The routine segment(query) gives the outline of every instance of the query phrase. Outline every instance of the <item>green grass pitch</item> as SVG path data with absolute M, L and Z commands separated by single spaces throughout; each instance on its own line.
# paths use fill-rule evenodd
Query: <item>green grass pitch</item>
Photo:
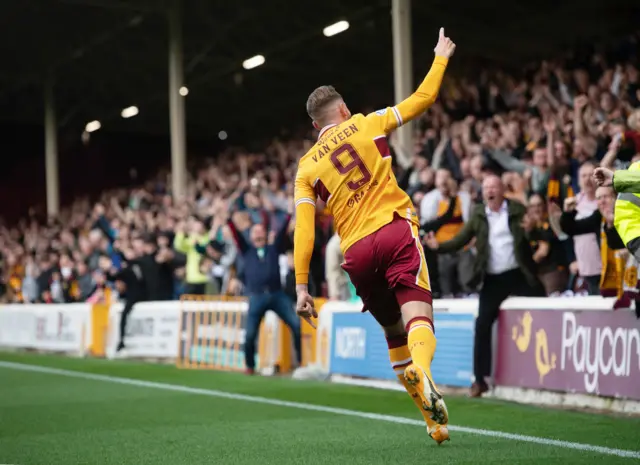
M 524 464 L 640 464 L 640 419 L 524 406 L 488 399 L 446 398 L 453 426 L 466 427 L 451 432 L 452 440 L 438 447 L 418 424 L 421 417 L 405 393 L 279 378 L 247 377 L 241 374 L 181 370 L 169 366 L 0 352 L 0 463 L 26 465 L 116 464 L 149 465 L 212 464 L 232 465 L 239 464 L 387 464 L 402 463 L 473 464 L 483 463 Z M 45 372 L 39 366 L 67 371 Z M 24 370 L 34 366 L 37 371 Z

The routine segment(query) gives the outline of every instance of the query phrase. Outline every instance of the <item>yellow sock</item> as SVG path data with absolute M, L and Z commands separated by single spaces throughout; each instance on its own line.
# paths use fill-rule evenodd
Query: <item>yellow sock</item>
M 407 337 L 404 335 L 387 339 L 391 364 L 399 380 L 405 388 L 420 412 L 428 426 L 430 427 L 436 424 L 430 417 L 428 413 L 422 407 L 422 402 L 420 398 L 413 387 L 408 384 L 404 377 L 404 369 L 413 361 L 407 345 Z
M 414 363 L 424 370 L 429 377 L 433 381 L 430 369 L 431 363 L 433 359 L 436 348 L 436 339 L 434 333 L 432 321 L 426 317 L 417 317 L 412 319 L 407 323 L 406 328 L 408 336 L 408 345 L 411 357 Z

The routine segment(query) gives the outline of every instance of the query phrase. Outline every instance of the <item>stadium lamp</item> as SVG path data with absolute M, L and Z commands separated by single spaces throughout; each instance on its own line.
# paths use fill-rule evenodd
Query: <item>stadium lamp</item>
M 85 127 L 85 131 L 89 133 L 96 131 L 101 128 L 101 123 L 97 120 L 96 120 L 89 122 Z
M 139 111 L 138 107 L 134 106 L 130 106 L 122 110 L 121 115 L 124 118 L 129 118 L 135 116 L 139 113 Z
M 247 70 L 249 70 L 257 67 L 260 66 L 265 63 L 265 57 L 261 55 L 257 55 L 248 59 L 243 62 L 243 67 Z
M 180 96 L 187 96 L 189 92 L 189 89 L 187 87 L 183 86 L 179 89 Z
M 350 27 L 348 21 L 342 20 L 326 27 L 323 29 L 323 33 L 326 37 L 330 37 L 338 34 L 345 31 Z

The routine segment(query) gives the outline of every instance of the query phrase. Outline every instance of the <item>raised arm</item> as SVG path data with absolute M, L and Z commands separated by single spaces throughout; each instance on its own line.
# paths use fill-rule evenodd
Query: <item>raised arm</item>
M 230 216 L 227 220 L 227 224 L 230 230 L 235 243 L 240 252 L 243 254 L 249 250 L 250 246 L 242 234 L 237 228 Z
M 114 230 L 112 229 L 104 215 L 100 215 L 96 220 L 95 225 L 105 236 L 109 241 L 112 245 L 116 239 Z
M 191 245 L 188 237 L 185 232 L 184 222 L 182 222 L 178 225 L 173 244 L 174 249 L 181 253 L 186 254 L 191 250 Z
M 390 109 L 392 111 L 382 110 L 368 115 L 367 118 L 377 120 L 381 127 L 382 131 L 388 134 L 403 124 L 414 119 L 426 111 L 436 100 L 442 82 L 449 58 L 453 55 L 456 46 L 449 38 L 444 35 L 444 28 L 441 27 L 438 42 L 434 50 L 436 56 L 429 72 L 416 91 L 410 96 Z
M 556 165 L 555 148 L 554 149 L 555 138 L 555 134 L 557 127 L 556 120 L 550 119 L 544 122 L 544 128 L 546 132 L 547 138 L 547 164 L 549 169 L 551 170 L 555 169 Z
M 294 198 L 288 198 L 287 213 L 283 223 L 277 232 L 275 238 L 275 245 L 280 253 L 286 252 L 285 248 L 287 244 L 286 240 L 289 233 L 290 224 L 292 216 L 295 212 L 295 202 Z
M 612 170 L 622 141 L 622 135 L 615 135 L 612 140 L 608 147 L 607 151 L 600 163 L 600 167 L 606 168 Z

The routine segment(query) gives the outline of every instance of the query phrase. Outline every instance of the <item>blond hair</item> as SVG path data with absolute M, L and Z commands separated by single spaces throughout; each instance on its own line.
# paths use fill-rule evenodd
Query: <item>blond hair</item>
M 307 112 L 311 119 L 315 121 L 321 121 L 326 109 L 328 105 L 342 99 L 342 96 L 337 92 L 333 86 L 322 86 L 315 89 L 309 96 L 307 100 L 306 107 Z

